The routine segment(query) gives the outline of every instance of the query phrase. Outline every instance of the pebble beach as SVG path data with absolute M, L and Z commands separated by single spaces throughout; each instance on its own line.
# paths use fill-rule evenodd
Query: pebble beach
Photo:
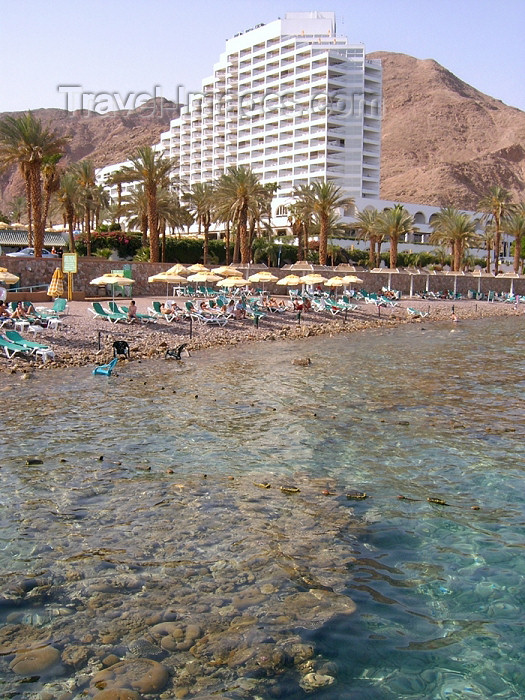
M 426 324 L 436 322 L 460 322 L 469 319 L 521 315 L 524 309 L 508 303 L 466 300 L 438 300 L 406 299 L 398 302 L 396 306 L 379 308 L 361 301 L 355 311 L 333 315 L 328 312 L 302 312 L 299 319 L 297 312 L 290 310 L 283 313 L 267 313 L 260 321 L 257 327 L 252 319 L 230 320 L 225 327 L 206 325 L 184 319 L 168 322 L 163 319 L 153 322 L 128 324 L 124 323 L 112 324 L 93 315 L 89 310 L 93 306 L 89 300 L 68 302 L 68 313 L 64 315 L 57 329 L 40 328 L 22 333 L 25 338 L 47 345 L 53 350 L 54 358 L 43 362 L 40 358 L 0 357 L 0 371 L 14 373 L 65 367 L 80 367 L 105 363 L 113 357 L 113 341 L 125 340 L 130 348 L 130 357 L 124 362 L 166 357 L 166 351 L 186 342 L 190 353 L 210 348 L 248 343 L 302 338 L 327 334 L 355 333 L 371 328 L 384 328 L 407 324 Z M 136 299 L 138 313 L 146 314 L 155 297 L 145 297 Z M 407 311 L 407 307 L 424 312 L 426 317 L 411 316 Z M 181 305 L 186 299 L 178 297 L 177 302 Z

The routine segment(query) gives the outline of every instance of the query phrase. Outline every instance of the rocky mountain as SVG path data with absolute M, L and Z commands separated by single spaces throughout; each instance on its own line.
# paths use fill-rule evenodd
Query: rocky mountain
M 474 210 L 477 203 L 490 187 L 497 184 L 511 190 L 516 201 L 525 201 L 525 113 L 482 93 L 464 82 L 433 60 L 421 60 L 402 54 L 376 51 L 369 58 L 381 58 L 383 65 L 383 121 L 381 179 L 381 196 L 386 199 L 437 205 L 448 204 Z M 74 162 L 89 157 L 99 166 L 124 160 L 138 146 L 155 144 L 177 113 L 176 105 L 165 100 L 150 101 L 137 110 L 100 115 L 92 112 L 69 112 L 57 109 L 34 110 L 34 114 L 60 134 L 71 136 L 65 162 Z M 0 177 L 0 208 L 15 195 L 24 193 L 22 183 L 18 173 L 7 173 Z
M 154 144 L 158 141 L 161 133 L 167 130 L 170 120 L 178 116 L 178 107 L 168 100 L 157 98 L 146 103 L 135 110 L 117 111 L 102 115 L 88 110 L 72 112 L 60 109 L 42 109 L 32 110 L 33 114 L 57 134 L 69 137 L 65 158 L 60 162 L 65 165 L 87 158 L 91 159 L 97 167 L 125 160 L 137 147 Z M 0 175 L 0 207 L 15 196 L 24 194 L 23 182 L 18 172 L 13 171 Z M 0 113 L 0 119 L 6 116 L 16 116 L 18 113 Z
M 515 201 L 525 201 L 525 113 L 482 93 L 464 82 L 433 60 L 421 60 L 402 54 L 376 51 L 368 57 L 381 59 L 383 67 L 383 117 L 381 179 L 381 196 L 386 199 L 437 205 L 448 204 L 474 210 L 479 200 L 492 185 L 501 185 L 513 193 Z

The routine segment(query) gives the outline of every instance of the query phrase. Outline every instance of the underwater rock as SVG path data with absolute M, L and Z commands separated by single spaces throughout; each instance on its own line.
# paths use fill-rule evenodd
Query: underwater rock
M 41 673 L 53 667 L 60 659 L 60 652 L 55 648 L 51 646 L 42 647 L 23 651 L 17 654 L 11 662 L 9 666 L 17 675 L 32 675 Z
M 111 689 L 127 689 L 136 690 L 140 693 L 155 693 L 164 689 L 168 681 L 169 675 L 167 669 L 155 660 L 143 659 L 127 659 L 97 673 L 93 678 L 90 685 L 100 690 Z
M 303 358 L 294 358 L 292 361 L 292 365 L 299 366 L 308 366 L 311 364 L 311 360 L 308 356 Z

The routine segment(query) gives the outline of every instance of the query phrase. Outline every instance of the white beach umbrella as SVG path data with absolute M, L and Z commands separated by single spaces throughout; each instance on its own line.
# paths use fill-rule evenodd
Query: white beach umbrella
M 168 288 L 169 284 L 186 284 L 186 278 L 179 274 L 172 273 L 168 270 L 149 277 L 148 278 L 148 283 L 156 283 L 161 282 L 166 283 L 166 298 L 168 298 Z
M 107 273 L 90 281 L 90 284 L 99 286 L 104 285 L 110 285 L 112 288 L 112 296 L 114 301 L 115 286 L 130 286 L 134 284 L 135 280 L 113 273 Z
M 226 288 L 243 287 L 248 284 L 247 280 L 241 277 L 229 277 L 222 279 L 217 283 L 216 287 Z
M 500 277 L 509 279 L 511 280 L 509 293 L 512 297 L 514 293 L 514 280 L 516 279 L 520 279 L 523 277 L 522 276 L 515 272 L 507 272 L 500 275 Z
M 391 288 L 391 276 L 394 274 L 399 274 L 400 270 L 397 268 L 374 268 L 369 271 L 375 274 L 388 274 L 388 279 L 387 288 L 390 292 Z

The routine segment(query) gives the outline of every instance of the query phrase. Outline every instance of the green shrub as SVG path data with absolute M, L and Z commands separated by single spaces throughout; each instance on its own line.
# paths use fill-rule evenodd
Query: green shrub
M 98 248 L 93 254 L 94 257 L 99 257 L 109 259 L 113 253 L 113 249 L 109 248 Z

